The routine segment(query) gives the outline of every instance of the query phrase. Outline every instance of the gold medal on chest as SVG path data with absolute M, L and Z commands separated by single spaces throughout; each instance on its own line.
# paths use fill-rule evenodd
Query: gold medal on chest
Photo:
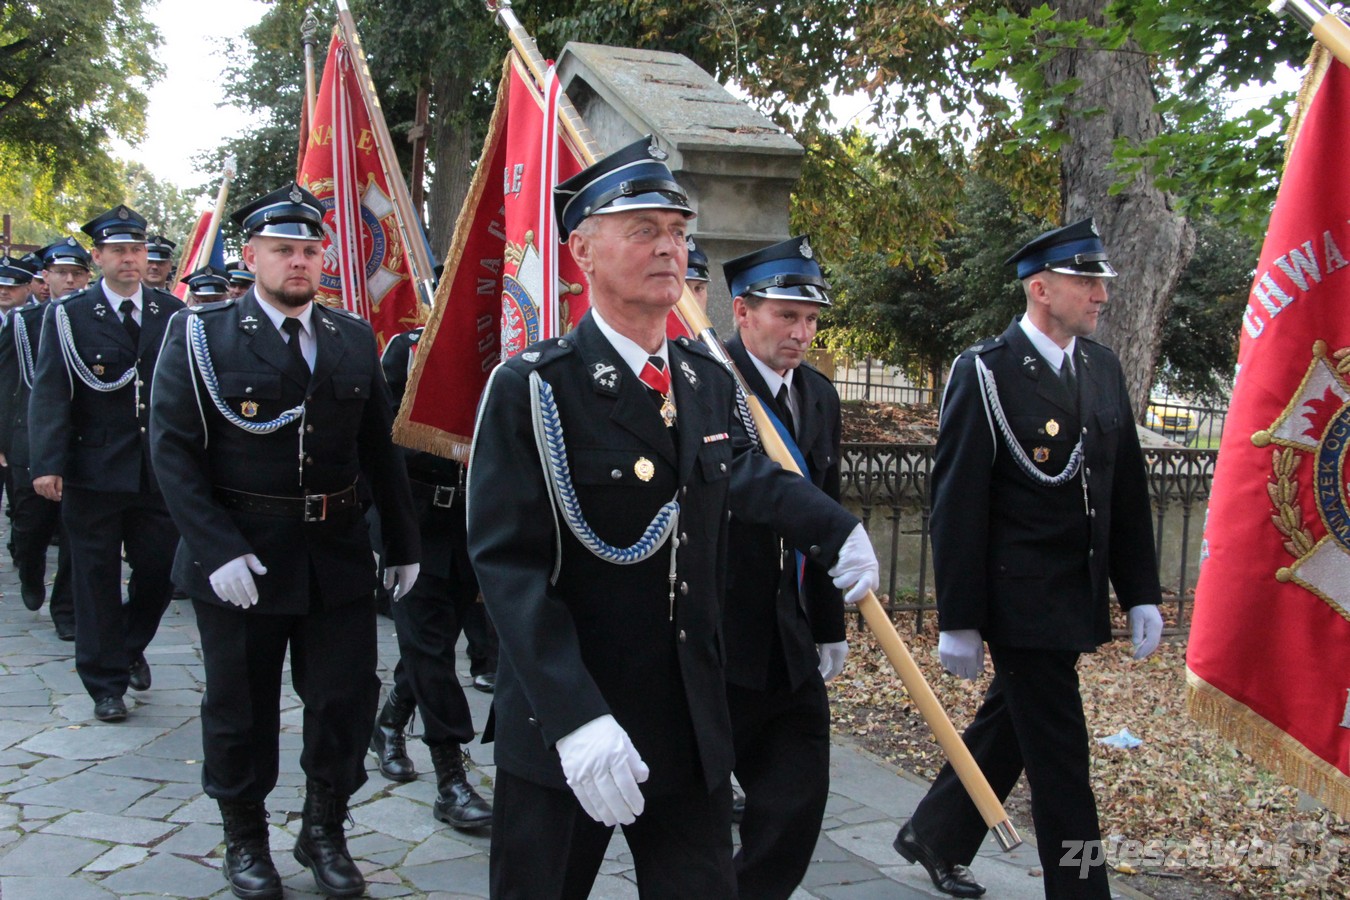
M 243 416 L 247 418 L 253 418 L 258 414 L 259 407 L 257 402 L 250 400 L 241 401 L 240 411 Z
M 1045 428 L 1045 433 L 1051 437 L 1057 436 L 1060 431 L 1060 425 L 1056 420 L 1052 419 L 1047 421 Z
M 1036 463 L 1042 464 L 1048 461 L 1050 457 L 1050 452 L 1049 448 L 1043 447 L 1037 447 L 1033 449 L 1033 458 Z
M 654 464 L 648 459 L 644 457 L 640 457 L 636 462 L 634 466 L 634 473 L 641 481 L 646 482 L 650 481 L 654 477 L 655 471 Z
M 676 419 L 676 409 L 671 392 L 664 395 L 660 410 L 660 414 L 667 428 L 673 427 Z

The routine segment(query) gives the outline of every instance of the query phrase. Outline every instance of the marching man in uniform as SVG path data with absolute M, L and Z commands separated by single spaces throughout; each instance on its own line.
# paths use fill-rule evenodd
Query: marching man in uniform
M 1088 737 L 1076 673 L 1078 657 L 1111 639 L 1108 578 L 1132 626 L 1136 659 L 1153 653 L 1161 637 L 1160 597 L 1146 472 L 1120 364 L 1112 352 L 1092 339 L 1114 270 L 1091 218 L 1037 236 L 1010 258 L 1026 295 L 1026 311 L 1003 334 L 964 351 L 954 363 L 942 407 L 932 475 L 932 533 L 942 664 L 959 677 L 974 679 L 983 673 L 983 647 L 987 642 L 996 675 L 963 739 L 1001 801 L 1024 772 L 1028 778 L 1046 897 L 1109 897 L 1090 773 Z M 893 844 L 905 860 L 922 863 L 939 890 L 957 897 L 980 897 L 985 891 L 968 870 L 987 830 L 977 810 L 948 763 Z M 1080 847 L 1090 866 L 1060 864 L 1070 846 Z
M 95 706 L 95 718 L 108 722 L 123 721 L 127 714 L 123 697 L 128 687 L 142 692 L 151 686 L 151 671 L 143 652 L 154 637 L 171 596 L 170 563 L 177 534 L 152 470 L 148 411 L 157 359 L 168 320 L 184 304 L 171 294 L 142 284 L 146 262 L 146 220 L 126 206 L 115 207 L 82 226 L 94 242 L 93 258 L 103 275 L 93 286 L 46 305 L 29 407 L 31 470 L 35 492 L 61 505 L 64 534 L 70 543 L 75 619 L 76 669 Z M 124 604 L 121 577 L 123 548 L 131 570 Z M 48 250 L 48 270 L 64 258 Z
M 667 316 L 682 293 L 687 263 L 685 223 L 694 213 L 650 136 L 616 152 L 563 183 L 554 191 L 561 233 L 589 282 L 591 309 L 570 335 L 535 344 L 495 370 L 484 395 L 469 470 L 469 547 L 501 645 L 494 707 L 496 760 L 490 878 L 493 898 L 582 898 L 588 895 L 615 824 L 623 825 L 643 897 L 719 900 L 736 896 L 730 828 L 732 744 L 725 694 L 720 621 L 729 509 L 748 521 L 777 524 L 788 541 L 832 569 L 837 582 L 862 591 L 877 584 L 877 562 L 859 521 L 805 481 L 754 452 L 739 421 L 733 380 L 707 351 L 687 338 L 666 341 Z
M 416 582 L 420 547 L 403 459 L 391 439 L 393 413 L 372 330 L 363 319 L 313 303 L 322 265 L 322 208 L 315 196 L 293 184 L 249 204 L 232 215 L 246 236 L 244 259 L 257 275 L 256 287 L 242 298 L 193 308 L 173 320 L 161 361 L 151 417 L 157 465 L 183 536 L 174 559 L 174 580 L 191 596 L 200 632 L 206 681 L 202 707 L 205 793 L 219 802 L 226 838 L 225 876 L 237 897 L 280 898 L 283 888 L 270 856 L 264 801 L 278 779 L 279 698 L 288 649 L 293 684 L 305 707 L 301 766 L 307 776 L 303 820 L 294 854 L 328 896 L 357 896 L 365 884 L 346 847 L 344 827 L 350 795 L 366 781 L 364 758 L 378 699 L 375 593 L 376 571 L 356 482 L 365 480 L 381 515 L 388 582 L 396 599 Z

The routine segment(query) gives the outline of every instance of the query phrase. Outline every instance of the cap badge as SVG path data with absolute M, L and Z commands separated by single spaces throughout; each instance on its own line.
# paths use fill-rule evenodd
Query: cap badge
M 240 410 L 241 414 L 247 418 L 253 418 L 258 414 L 259 407 L 257 402 L 250 400 L 241 401 Z
M 129 218 L 128 211 L 124 208 L 119 208 L 117 211 L 117 215 L 119 219 L 123 220 L 127 220 Z
M 668 159 L 669 154 L 658 146 L 653 144 L 648 146 L 648 154 L 654 159 L 661 161 Z
M 804 238 L 803 239 L 800 244 L 799 250 L 802 257 L 808 260 L 814 258 L 814 253 L 813 249 L 810 245 L 808 239 Z
M 294 185 L 288 195 L 289 199 L 294 203 L 300 203 L 304 199 L 298 187 Z
M 1046 463 L 1050 457 L 1050 452 L 1049 448 L 1043 447 L 1037 447 L 1033 449 L 1033 458 L 1036 463 L 1041 464 Z
M 697 249 L 694 241 L 692 237 L 686 237 L 686 247 L 689 252 L 693 252 Z
M 1060 425 L 1055 419 L 1049 419 L 1045 426 L 1045 433 L 1051 437 L 1056 437 L 1060 431 Z
M 1091 232 L 1094 236 L 1100 237 L 1100 233 L 1094 219 L 1089 221 L 1089 225 Z
M 72 237 L 68 237 L 66 242 L 68 245 L 73 247 L 77 245 L 76 240 Z
M 634 473 L 641 481 L 646 482 L 650 481 L 654 476 L 655 472 L 655 468 L 653 463 L 645 457 L 640 457 L 636 462 L 634 466 Z

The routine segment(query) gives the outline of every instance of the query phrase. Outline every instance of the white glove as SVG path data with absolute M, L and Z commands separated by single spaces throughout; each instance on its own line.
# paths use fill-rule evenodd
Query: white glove
M 256 604 L 259 596 L 253 576 L 266 574 L 267 570 L 255 554 L 249 553 L 231 560 L 210 574 L 209 582 L 216 595 L 227 602 L 246 609 Z
M 983 661 L 984 645 L 979 629 L 963 629 L 940 632 L 938 649 L 941 663 L 948 672 L 964 679 L 975 680 L 983 673 Z
M 391 592 L 391 601 L 396 601 L 407 594 L 412 588 L 420 573 L 420 563 L 389 567 L 384 570 L 383 587 Z
M 841 673 L 848 655 L 849 647 L 847 641 L 817 644 L 819 663 L 819 671 L 824 681 L 828 682 Z
M 1158 648 L 1162 635 L 1163 621 L 1157 605 L 1142 605 L 1129 608 L 1128 613 L 1134 651 L 1133 659 L 1141 660 L 1151 655 Z
M 606 714 L 588 722 L 556 742 L 566 780 L 585 812 L 593 819 L 611 827 L 617 824 L 630 824 L 644 811 L 645 801 L 638 784 L 648 779 L 649 769 L 637 752 L 626 733 L 612 715 Z
M 859 523 L 850 534 L 842 546 L 834 566 L 828 570 L 835 587 L 845 590 L 844 603 L 855 604 L 862 600 L 868 591 L 875 591 L 879 586 L 879 564 L 865 529 Z

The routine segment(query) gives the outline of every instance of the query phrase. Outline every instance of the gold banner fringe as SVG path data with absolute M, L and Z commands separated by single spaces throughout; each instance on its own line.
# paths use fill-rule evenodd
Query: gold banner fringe
M 1289 158 L 1311 103 L 1331 63 L 1336 61 L 1331 52 L 1319 42 L 1315 41 L 1305 64 L 1305 72 L 1296 97 L 1297 103 L 1295 114 L 1291 117 L 1287 133 L 1283 168 L 1287 168 Z
M 449 303 L 449 293 L 454 274 L 460 265 L 469 234 L 472 216 L 477 212 L 482 195 L 490 179 L 501 178 L 500 173 L 486 171 L 491 165 L 480 164 L 475 171 L 468 194 L 456 221 L 452 243 L 446 257 L 444 270 L 433 301 L 433 309 L 419 343 L 423 349 L 416 356 L 400 408 L 393 425 L 393 439 L 398 445 L 467 463 L 473 437 L 453 434 L 425 423 L 411 421 L 410 414 L 430 348 L 434 342 Z M 496 141 L 504 140 L 506 110 L 510 70 L 515 54 L 512 50 L 505 58 L 495 106 L 479 159 L 490 163 Z
M 1191 719 L 1217 733 L 1251 756 L 1259 764 L 1295 787 L 1315 797 L 1341 817 L 1350 819 L 1350 776 L 1316 755 L 1280 728 L 1198 676 L 1188 668 L 1186 706 Z

